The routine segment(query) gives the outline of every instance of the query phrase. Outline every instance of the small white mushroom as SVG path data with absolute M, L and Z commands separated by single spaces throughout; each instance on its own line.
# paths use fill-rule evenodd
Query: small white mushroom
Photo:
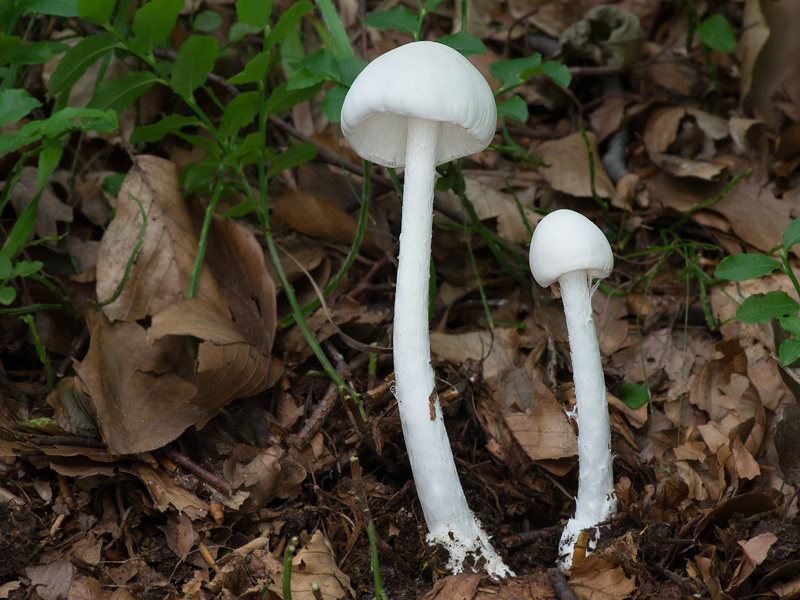
M 613 254 L 605 235 L 589 219 L 571 210 L 556 210 L 542 219 L 534 230 L 530 250 L 530 265 L 534 278 L 541 287 L 548 287 L 557 280 L 560 286 L 568 332 L 575 390 L 578 431 L 579 476 L 575 515 L 566 525 L 560 544 L 560 566 L 565 569 L 571 568 L 574 545 L 580 532 L 609 519 L 616 513 L 617 505 L 614 487 L 609 416 L 603 371 L 591 305 L 591 279 L 608 277 L 613 267 Z
M 449 568 L 458 573 L 468 553 L 484 559 L 487 572 L 499 578 L 512 574 L 491 545 L 487 536 L 468 507 L 456 470 L 435 387 L 431 364 L 428 319 L 428 295 L 435 174 L 435 166 L 483 150 L 492 140 L 496 127 L 496 106 L 490 87 L 478 70 L 458 52 L 440 43 L 414 42 L 389 51 L 369 64 L 352 84 L 342 107 L 341 130 L 353 150 L 366 160 L 389 167 L 405 167 L 400 246 L 395 301 L 393 341 L 396 394 L 404 437 L 422 511 L 429 530 L 428 542 L 441 544 L 450 552 Z

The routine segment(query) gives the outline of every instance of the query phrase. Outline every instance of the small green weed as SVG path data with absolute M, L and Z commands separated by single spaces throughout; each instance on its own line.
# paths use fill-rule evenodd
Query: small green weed
M 775 318 L 786 338 L 779 343 L 778 354 L 782 365 L 789 366 L 800 358 L 800 315 L 800 304 L 784 291 L 773 291 L 765 294 L 752 295 L 744 300 L 737 309 L 736 319 L 742 323 L 750 324 L 759 323 L 769 323 Z M 791 267 L 788 253 L 800 240 L 800 219 L 796 219 L 787 225 L 784 230 L 781 243 L 765 254 L 746 253 L 725 257 L 715 269 L 714 275 L 721 279 L 740 282 L 759 278 L 779 270 L 789 278 L 799 298 L 800 296 L 800 284 Z M 777 253 L 777 258 L 772 257 Z

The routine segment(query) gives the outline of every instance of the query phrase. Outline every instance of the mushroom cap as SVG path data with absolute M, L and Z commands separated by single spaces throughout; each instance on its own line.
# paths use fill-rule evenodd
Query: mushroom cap
M 364 159 L 388 167 L 405 167 L 408 117 L 440 122 L 435 158 L 437 165 L 486 149 L 495 134 L 497 118 L 494 96 L 486 80 L 466 58 L 454 49 L 436 42 L 421 41 L 407 44 L 387 52 L 373 61 L 359 74 L 347 94 L 342 107 L 341 126 L 343 134 L 354 151 Z
M 613 269 L 613 254 L 609 242 L 601 230 L 585 216 L 572 210 L 561 209 L 548 214 L 537 224 L 532 237 L 530 249 L 530 266 L 534 278 L 541 287 L 548 287 L 566 273 L 582 270 L 588 271 L 590 277 L 601 279 L 607 277 Z

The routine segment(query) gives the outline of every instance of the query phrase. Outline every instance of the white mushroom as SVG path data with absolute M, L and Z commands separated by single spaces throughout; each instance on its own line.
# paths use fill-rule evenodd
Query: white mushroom
M 450 552 L 449 568 L 458 573 L 468 553 L 485 560 L 487 573 L 500 577 L 512 574 L 492 547 L 487 536 L 468 507 L 456 470 L 436 391 L 431 363 L 428 321 L 428 296 L 435 173 L 435 166 L 483 150 L 492 140 L 496 127 L 496 105 L 490 88 L 483 76 L 458 52 L 440 43 L 414 42 L 389 51 L 369 64 L 353 83 L 342 106 L 341 130 L 353 150 L 366 160 L 389 167 L 405 167 L 399 258 L 396 288 L 393 342 L 396 395 L 406 445 L 420 503 L 429 531 L 428 542 L 441 544 Z
M 614 488 L 609 417 L 604 378 L 591 304 L 591 279 L 608 277 L 613 267 L 613 254 L 605 235 L 589 219 L 571 210 L 556 210 L 542 219 L 534 230 L 530 250 L 530 265 L 534 278 L 540 286 L 548 287 L 558 279 L 567 324 L 576 400 L 578 439 L 579 476 L 575 515 L 567 524 L 560 542 L 560 567 L 569 569 L 572 563 L 573 549 L 579 533 L 609 519 L 616 513 L 617 503 Z

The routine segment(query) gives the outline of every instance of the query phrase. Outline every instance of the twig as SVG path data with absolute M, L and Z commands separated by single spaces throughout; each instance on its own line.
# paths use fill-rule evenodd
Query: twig
M 88 327 L 85 325 L 80 334 L 72 341 L 69 352 L 59 364 L 55 375 L 59 379 L 63 378 L 69 371 L 73 364 L 73 361 L 82 359 L 88 346 L 90 336 Z
M 100 440 L 79 436 L 61 435 L 55 436 L 32 436 L 26 439 L 28 442 L 37 446 L 50 446 L 57 445 L 83 447 L 100 450 L 107 450 L 106 444 Z
M 560 600 L 577 600 L 576 596 L 568 584 L 564 575 L 560 570 L 554 568 L 548 569 L 548 576 L 554 591 Z
M 207 483 L 220 492 L 226 495 L 231 495 L 231 486 L 222 476 L 211 472 L 202 467 L 175 449 L 170 447 L 165 447 L 162 452 L 171 460 Z

